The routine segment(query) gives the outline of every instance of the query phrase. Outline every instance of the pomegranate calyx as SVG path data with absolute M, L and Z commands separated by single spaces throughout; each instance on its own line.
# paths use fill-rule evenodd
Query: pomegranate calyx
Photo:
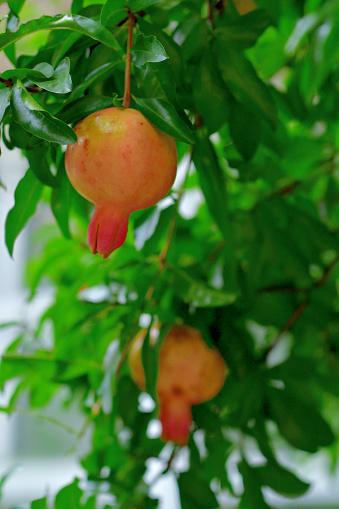
M 89 224 L 88 231 L 88 238 L 89 246 L 93 254 L 101 254 L 105 260 L 111 253 L 122 245 L 126 239 L 128 227 L 129 214 L 118 211 L 111 207 L 99 207 L 97 206 Z

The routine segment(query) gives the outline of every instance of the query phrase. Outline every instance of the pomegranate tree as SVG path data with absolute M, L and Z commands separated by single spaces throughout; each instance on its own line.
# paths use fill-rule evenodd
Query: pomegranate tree
M 192 422 L 191 407 L 208 400 L 215 396 L 223 386 L 226 374 L 226 364 L 218 350 L 209 348 L 204 341 L 199 330 L 187 325 L 173 325 L 165 337 L 161 346 L 159 357 L 158 374 L 156 389 L 159 406 L 159 419 L 162 425 L 162 433 L 161 438 L 165 441 L 172 441 L 182 446 L 187 443 L 189 432 Z M 129 362 L 132 377 L 141 390 L 145 390 L 145 377 L 141 359 L 141 351 L 146 332 L 143 330 L 137 335 L 132 344 L 129 355 Z M 151 335 L 151 343 L 156 340 Z
M 67 147 L 65 158 L 66 172 L 74 188 L 83 196 L 95 205 L 95 210 L 88 229 L 88 239 L 91 252 L 101 254 L 105 258 L 124 243 L 127 234 L 129 217 L 131 212 L 153 206 L 168 193 L 172 186 L 176 175 L 177 159 L 176 145 L 174 139 L 157 129 L 137 109 L 113 107 L 98 111 L 81 120 L 75 128 L 78 139 L 76 143 Z

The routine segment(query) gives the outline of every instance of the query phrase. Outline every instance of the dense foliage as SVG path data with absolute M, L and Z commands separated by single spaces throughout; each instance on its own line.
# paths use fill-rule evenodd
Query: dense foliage
M 304 494 L 310 485 L 277 460 L 280 449 L 296 449 L 312 454 L 324 447 L 335 464 L 338 458 L 339 345 L 338 244 L 339 60 L 338 56 L 339 6 L 337 0 L 257 0 L 258 9 L 250 2 L 214 0 L 141 0 L 73 1 L 70 13 L 19 22 L 24 0 L 10 0 L 6 29 L 0 35 L 0 48 L 13 65 L 0 76 L 0 116 L 2 120 L 2 143 L 11 150 L 18 146 L 30 166 L 15 191 L 15 203 L 6 220 L 6 245 L 12 255 L 15 240 L 40 203 L 52 209 L 55 219 L 34 235 L 34 255 L 28 265 L 27 275 L 32 299 L 46 284 L 53 288 L 53 301 L 34 330 L 23 329 L 1 359 L 0 385 L 16 378 L 17 385 L 6 411 L 11 412 L 21 394 L 28 394 L 31 409 L 41 409 L 64 388 L 80 399 L 82 411 L 92 432 L 92 451 L 80 461 L 88 475 L 88 484 L 78 486 L 78 480 L 58 493 L 53 507 L 96 507 L 102 490 L 114 496 L 106 508 L 157 508 L 144 479 L 148 458 L 162 457 L 164 473 L 173 472 L 177 479 L 182 509 L 217 508 L 219 494 L 226 491 L 238 499 L 239 509 L 269 507 L 265 499 L 265 487 L 290 498 Z M 177 183 L 169 196 L 155 207 L 132 214 L 126 243 L 105 261 L 89 252 L 85 234 L 93 207 L 73 190 L 64 171 L 64 147 L 77 139 L 72 128 L 83 117 L 102 108 L 120 104 L 123 98 L 128 11 L 136 14 L 132 55 L 131 106 L 141 111 L 154 125 L 176 139 L 180 164 Z M 213 400 L 193 408 L 194 426 L 189 440 L 187 469 L 180 473 L 174 460 L 183 451 L 178 447 L 166 446 L 149 432 L 149 423 L 158 413 L 140 406 L 140 392 L 131 378 L 126 357 L 131 341 L 142 325 L 169 324 L 182 321 L 200 329 L 206 342 L 217 346 L 230 368 L 223 390 Z M 147 389 L 154 399 L 158 351 L 148 344 L 143 352 Z M 32 56 L 16 50 L 18 41 L 30 34 L 47 30 L 48 36 Z M 235 486 L 229 467 L 230 460 L 236 463 L 244 487 Z M 49 508 L 47 498 L 32 503 L 32 509 Z

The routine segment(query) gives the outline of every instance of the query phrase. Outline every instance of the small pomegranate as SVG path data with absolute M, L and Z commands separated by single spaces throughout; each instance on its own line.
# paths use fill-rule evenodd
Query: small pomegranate
M 210 399 L 218 393 L 223 386 L 226 374 L 226 363 L 218 351 L 207 346 L 198 330 L 188 325 L 173 325 L 165 337 L 161 346 L 159 357 L 158 376 L 156 389 L 160 409 L 159 416 L 162 426 L 162 433 L 161 438 L 165 441 L 172 441 L 182 446 L 186 445 L 192 421 L 191 407 Z M 141 349 L 147 331 L 143 330 L 134 338 L 129 355 L 129 363 L 132 377 L 141 390 L 145 390 L 145 377 L 141 359 Z M 151 334 L 151 343 L 155 341 Z
M 66 172 L 74 188 L 84 197 L 95 205 L 95 210 L 88 229 L 88 240 L 91 251 L 107 257 L 124 243 L 127 234 L 129 217 L 131 212 L 153 206 L 168 193 L 172 186 L 176 175 L 177 161 L 176 145 L 174 139 L 157 129 L 137 109 L 113 107 L 98 111 L 81 120 L 75 128 L 78 139 L 76 143 L 67 147 L 65 158 Z

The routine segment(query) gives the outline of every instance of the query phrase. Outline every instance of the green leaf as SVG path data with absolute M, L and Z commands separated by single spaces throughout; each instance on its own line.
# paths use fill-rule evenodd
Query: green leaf
M 73 483 L 61 489 L 56 495 L 54 505 L 54 509 L 65 509 L 67 506 L 67 509 L 79 509 L 81 506 L 80 502 L 82 497 L 82 490 L 78 487 L 79 479 L 76 478 Z
M 26 156 L 29 162 L 30 168 L 42 184 L 52 187 L 57 187 L 57 179 L 51 172 L 50 166 L 49 162 L 47 158 L 48 145 L 44 143 L 33 149 L 26 152 Z
M 138 24 L 142 32 L 146 35 L 154 35 L 158 41 L 162 44 L 168 56 L 168 63 L 171 69 L 172 74 L 177 84 L 181 84 L 183 79 L 183 62 L 181 50 L 180 46 L 167 34 L 156 26 L 145 21 L 143 17 L 139 17 L 138 20 Z
M 36 71 L 40 72 L 42 74 L 47 78 L 48 78 L 52 77 L 55 71 L 54 72 L 54 67 L 50 64 L 46 62 L 40 62 L 35 66 L 33 70 Z
M 36 178 L 30 168 L 19 183 L 14 194 L 15 201 L 15 205 L 8 213 L 5 226 L 5 237 L 6 245 L 11 256 L 12 256 L 14 243 L 18 235 L 24 227 L 28 220 L 34 213 L 38 202 L 42 194 L 43 186 Z
M 203 281 L 200 281 L 194 278 L 186 271 L 171 267 L 171 270 L 174 275 L 174 289 L 175 293 L 180 299 L 189 304 L 191 304 L 195 307 L 217 307 L 231 304 L 236 300 L 237 296 L 235 293 L 227 293 L 216 290 Z
M 205 19 L 201 19 L 197 18 L 197 21 L 189 31 L 187 35 L 185 33 L 185 38 L 181 46 L 183 59 L 187 62 L 191 60 L 193 61 L 200 60 L 201 55 L 205 50 L 210 38 L 210 33 Z
M 303 18 L 299 19 L 294 28 L 294 29 L 287 42 L 285 48 L 286 53 L 291 56 L 295 53 L 307 34 L 315 29 L 321 21 L 322 17 L 320 12 L 314 12 L 309 14 Z
M 53 55 L 51 59 L 51 63 L 52 63 L 54 67 L 70 49 L 82 38 L 82 34 L 78 32 L 71 32 L 66 38 L 61 40 L 59 45 L 56 47 Z
M 219 72 L 218 71 L 214 53 L 211 46 L 205 51 L 196 67 L 193 83 L 193 100 L 198 112 L 202 117 L 203 123 L 207 126 L 209 133 L 213 133 L 220 129 L 223 124 L 228 120 L 229 110 L 230 95 L 227 88 L 223 82 Z
M 319 448 L 331 445 L 335 439 L 335 437 L 330 427 L 316 408 L 306 403 L 302 400 L 294 393 L 288 389 L 282 390 L 272 387 L 268 387 L 267 392 L 270 414 L 272 418 L 276 423 L 282 436 L 295 447 L 308 452 L 315 453 Z
M 31 502 L 31 509 L 48 509 L 48 506 L 47 499 L 45 496 L 44 498 L 38 499 Z
M 139 68 L 143 66 L 148 62 L 160 62 L 167 59 L 168 57 L 162 44 L 153 35 L 145 36 L 141 33 L 137 38 L 132 50 L 131 51 L 132 57 L 135 64 Z
M 19 124 L 12 119 L 11 118 L 9 125 L 9 135 L 11 142 L 11 148 L 16 147 L 22 149 L 26 149 L 30 150 L 42 144 L 44 141 L 30 133 Z
M 25 2 L 25 0 L 8 0 L 8 5 L 12 12 L 17 16 L 19 15 L 20 11 L 23 6 Z
M 318 384 L 327 392 L 339 398 L 339 376 L 334 374 L 325 374 L 315 373 L 315 378 Z
M 77 123 L 83 118 L 90 114 L 102 109 L 108 108 L 113 106 L 113 102 L 112 97 L 102 96 L 85 96 L 65 106 L 58 114 L 60 119 L 68 124 L 71 123 Z
M 213 146 L 208 137 L 198 131 L 199 139 L 194 148 L 193 155 L 193 161 L 197 171 L 200 185 L 205 197 L 208 208 L 213 218 L 223 235 L 226 241 L 232 243 L 232 236 L 231 224 L 227 204 L 227 197 L 225 176 L 221 168 Z
M 107 0 L 103 7 L 102 7 L 100 20 L 101 24 L 107 27 L 111 27 L 118 24 L 119 22 L 128 17 L 128 11 L 126 5 L 126 0 Z
M 52 211 L 56 219 L 61 231 L 65 238 L 71 238 L 69 227 L 69 210 L 71 201 L 72 187 L 66 174 L 63 159 L 62 163 L 60 163 L 57 176 L 58 186 L 53 188 L 51 198 L 51 205 Z
M 11 467 L 1 476 L 0 481 L 0 500 L 1 502 L 2 494 L 2 489 L 7 480 L 8 480 L 18 467 L 18 465 L 15 465 Z
M 141 250 L 148 239 L 151 238 L 155 231 L 160 219 L 161 214 L 161 210 L 159 206 L 155 206 L 145 211 L 146 220 L 139 224 L 134 223 L 135 228 L 134 231 L 135 245 L 137 250 Z
M 282 33 L 278 31 L 275 27 L 269 27 L 263 35 L 259 39 L 254 47 L 246 51 L 247 55 L 257 71 L 258 75 L 266 82 L 280 69 L 284 66 L 288 59 L 288 58 L 284 50 L 285 39 Z
M 14 120 L 29 132 L 38 137 L 47 141 L 68 145 L 76 142 L 77 138 L 75 133 L 68 125 L 54 117 L 44 110 L 26 90 L 22 86 L 19 81 L 12 89 L 11 100 L 11 104 Z
M 72 88 L 72 83 L 71 78 L 69 73 L 70 67 L 70 63 L 69 58 L 65 58 L 59 65 L 56 69 L 51 78 L 47 80 L 42 80 L 32 79 L 33 82 L 45 90 L 56 93 L 64 94 L 70 92 Z
M 102 81 L 108 78 L 113 72 L 116 65 L 120 63 L 120 58 L 116 53 L 116 58 L 113 58 L 108 62 L 104 64 L 90 73 L 85 78 L 73 91 L 68 98 L 63 104 L 63 109 L 70 103 L 80 98 L 83 94 L 93 83 L 98 84 Z
M 221 41 L 217 40 L 217 53 L 221 72 L 224 80 L 231 92 L 240 103 L 243 103 L 255 114 L 266 119 L 274 129 L 278 124 L 277 109 L 268 86 L 261 81 L 257 75 L 252 65 L 242 52 L 230 49 L 224 46 Z
M 253 468 L 243 459 L 238 466 L 240 472 L 243 478 L 244 490 L 238 509 L 272 509 L 266 503 L 262 494 L 260 482 L 259 477 L 255 469 Z
M 9 69 L 5 71 L 1 74 L 2 78 L 7 79 L 12 79 L 16 78 L 18 79 L 22 79 L 26 77 L 32 81 L 35 79 L 43 78 L 42 79 L 51 77 L 53 75 L 54 71 L 53 67 L 46 63 L 50 68 L 49 70 L 42 67 L 43 71 L 37 68 L 32 69 L 28 68 Z
M 181 473 L 178 480 L 178 484 L 182 509 L 218 509 L 219 504 L 214 493 L 211 489 L 208 482 L 198 477 L 196 472 L 189 471 Z
M 255 468 L 255 471 L 259 478 L 261 486 L 267 486 L 283 496 L 292 497 L 298 497 L 304 494 L 310 488 L 310 484 L 302 481 L 293 473 L 279 465 L 278 463 L 270 461 L 266 464 Z
M 104 27 L 99 23 L 89 18 L 77 15 L 73 16 L 69 14 L 64 15 L 48 16 L 43 16 L 38 19 L 29 21 L 23 24 L 14 32 L 7 31 L 7 32 L 0 34 L 0 50 L 28 35 L 41 30 L 68 29 L 85 35 L 105 45 L 113 48 L 122 55 L 122 49 L 113 35 Z
M 6 108 L 8 107 L 10 103 L 9 98 L 10 91 L 7 87 L 5 88 L 0 90 L 0 122 L 1 122 L 5 113 Z
M 128 4 L 131 11 L 133 12 L 137 12 L 145 9 L 155 4 L 160 2 L 162 0 L 128 0 Z
M 169 135 L 180 141 L 190 144 L 196 143 L 192 132 L 186 123 L 180 118 L 173 105 L 162 99 L 149 98 L 145 99 L 137 98 L 133 96 L 133 98 L 138 108 L 144 116 L 158 128 Z
M 260 122 L 260 118 L 249 110 L 242 104 L 234 100 L 231 104 L 229 123 L 229 130 L 235 145 L 240 154 L 242 155 L 245 160 L 250 160 L 254 155 L 260 142 L 261 127 Z
M 246 49 L 252 47 L 260 36 L 271 23 L 271 18 L 267 11 L 263 9 L 256 9 L 236 19 L 231 23 L 216 29 L 214 34 L 221 44 L 228 48 L 235 49 Z
M 138 85 L 144 96 L 147 97 L 167 100 L 178 108 L 176 93 L 176 83 L 171 71 L 168 61 L 163 61 L 155 64 L 148 63 L 142 68 L 135 68 L 135 74 Z

